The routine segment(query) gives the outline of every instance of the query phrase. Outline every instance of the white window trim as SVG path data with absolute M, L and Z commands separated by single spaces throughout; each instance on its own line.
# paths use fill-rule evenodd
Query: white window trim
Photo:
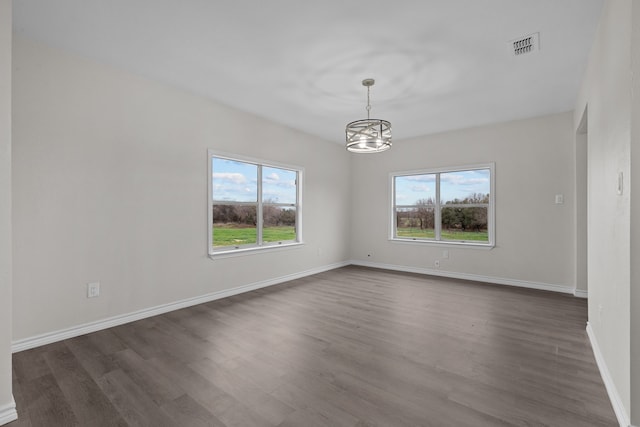
M 207 188 L 207 229 L 208 233 L 207 242 L 208 246 L 207 251 L 210 258 L 215 259 L 249 255 L 265 251 L 282 250 L 304 245 L 303 237 L 302 212 L 302 201 L 304 178 L 304 169 L 303 167 L 223 152 L 209 149 L 207 152 L 208 171 Z M 261 235 L 257 236 L 258 242 L 254 245 L 250 245 L 213 249 L 213 213 L 211 208 L 213 203 L 212 194 L 212 157 L 259 165 L 265 167 L 271 167 L 290 170 L 297 172 L 297 180 L 296 189 L 297 193 L 296 216 L 296 241 L 272 242 L 265 244 L 261 241 Z M 258 190 L 258 218 L 261 218 L 262 203 L 261 202 L 262 196 Z
M 465 247 L 477 249 L 491 249 L 495 247 L 495 212 L 496 208 L 495 195 L 495 162 L 486 163 L 447 167 L 443 167 L 393 172 L 389 173 L 389 190 L 390 198 L 389 221 L 389 241 L 395 243 L 434 246 Z M 488 235 L 489 241 L 486 243 L 479 243 L 466 241 L 458 242 L 454 241 L 402 238 L 395 235 L 396 212 L 395 199 L 395 177 L 416 175 L 433 174 L 474 170 L 478 169 L 490 169 L 490 188 L 488 214 Z M 440 185 L 439 180 L 440 175 L 436 175 L 436 200 L 440 199 Z M 435 209 L 435 216 L 434 221 L 439 224 L 441 222 L 440 217 L 440 209 Z M 440 238 L 440 226 L 436 230 L 436 239 Z

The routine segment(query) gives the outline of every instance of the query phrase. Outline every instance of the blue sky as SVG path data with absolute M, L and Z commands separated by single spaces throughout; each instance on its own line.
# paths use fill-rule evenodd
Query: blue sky
M 220 201 L 257 202 L 257 165 L 213 157 L 212 162 L 212 190 L 213 200 Z M 296 204 L 296 172 L 288 170 L 264 166 L 262 170 L 263 180 L 263 201 L 271 200 L 280 203 Z
M 463 199 L 469 195 L 475 193 L 479 193 L 486 194 L 490 192 L 490 169 L 482 169 L 480 170 L 461 171 L 453 172 L 441 173 L 440 177 L 441 185 L 441 200 L 445 202 L 456 198 Z M 435 200 L 435 181 L 436 174 L 426 174 L 424 175 L 396 176 L 396 205 L 414 205 L 418 200 L 431 198 Z
M 212 157 L 213 200 L 219 201 L 256 202 L 257 198 L 257 165 Z M 445 202 L 456 198 L 463 199 L 472 193 L 479 193 L 486 194 L 490 192 L 490 171 L 486 169 L 441 173 L 441 200 Z M 263 200 L 273 200 L 279 203 L 296 203 L 296 171 L 263 166 Z M 396 205 L 413 205 L 420 199 L 435 198 L 435 174 L 403 176 L 396 177 Z

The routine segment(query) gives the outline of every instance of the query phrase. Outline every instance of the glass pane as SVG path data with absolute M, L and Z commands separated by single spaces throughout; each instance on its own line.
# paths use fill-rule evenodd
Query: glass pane
M 292 208 L 270 205 L 263 205 L 263 214 L 264 218 L 263 227 L 263 242 L 265 243 L 283 241 L 296 241 L 296 209 Z
M 398 208 L 396 211 L 396 237 L 423 239 L 435 239 L 435 233 L 434 229 L 435 219 L 435 211 L 434 207 L 425 204 L 421 206 L 410 208 Z
M 442 225 L 441 236 L 441 240 L 460 241 L 467 241 L 488 242 L 488 207 L 457 207 L 445 205 L 441 210 L 441 221 Z
M 446 204 L 473 203 L 489 203 L 490 183 L 490 169 L 479 169 L 475 170 L 450 172 L 440 174 L 440 195 L 441 203 Z
M 213 219 L 213 247 L 238 246 L 257 243 L 257 230 L 256 226 L 257 210 L 257 206 L 239 205 L 212 205 Z
M 395 206 L 426 204 L 434 204 L 436 197 L 436 175 L 434 174 L 399 176 L 395 177 Z
M 295 205 L 297 202 L 297 193 L 296 189 L 297 173 L 294 171 L 264 166 L 262 171 L 263 195 L 263 203 L 283 203 Z
M 215 201 L 257 202 L 257 165 L 220 158 L 212 157 L 212 199 Z

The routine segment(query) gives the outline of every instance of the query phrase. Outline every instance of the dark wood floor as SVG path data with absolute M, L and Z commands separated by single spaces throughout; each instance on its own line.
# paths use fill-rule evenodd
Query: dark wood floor
M 8 426 L 393 426 L 617 426 L 616 421 L 586 336 L 586 301 L 566 295 L 355 267 L 346 267 L 265 289 L 193 307 L 15 354 L 14 359 L 14 393 L 20 418 Z

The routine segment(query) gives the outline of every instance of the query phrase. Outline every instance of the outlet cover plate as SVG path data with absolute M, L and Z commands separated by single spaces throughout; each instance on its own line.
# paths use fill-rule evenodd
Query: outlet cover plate
M 87 298 L 91 298 L 98 297 L 100 294 L 100 283 L 98 282 L 92 282 L 87 284 Z

